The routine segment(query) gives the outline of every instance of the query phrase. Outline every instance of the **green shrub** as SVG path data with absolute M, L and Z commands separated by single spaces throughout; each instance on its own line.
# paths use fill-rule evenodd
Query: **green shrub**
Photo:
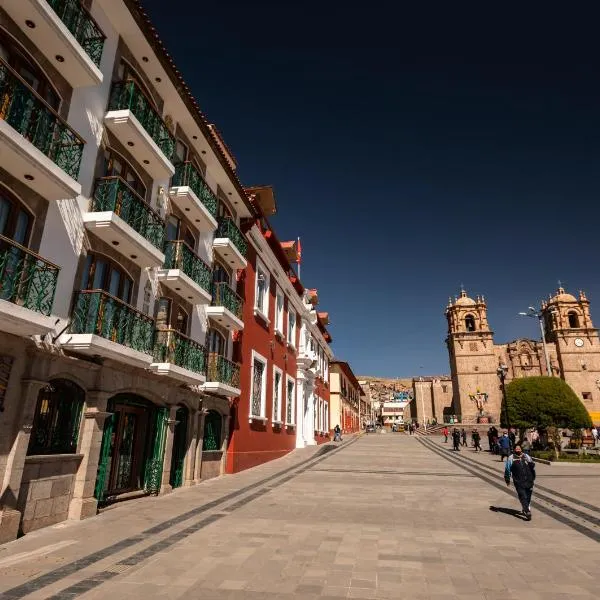
M 556 377 L 527 377 L 515 379 L 506 386 L 506 399 L 503 403 L 501 415 L 503 427 L 507 427 L 506 418 L 507 412 L 510 425 L 519 429 L 534 428 L 546 430 L 552 427 L 576 429 L 591 427 L 592 423 L 589 414 L 575 393 L 566 382 Z

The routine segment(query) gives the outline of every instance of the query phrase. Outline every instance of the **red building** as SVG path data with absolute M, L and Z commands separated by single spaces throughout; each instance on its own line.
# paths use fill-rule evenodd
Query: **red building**
M 289 259 L 297 259 L 297 245 L 291 242 L 280 243 L 267 219 L 276 209 L 271 187 L 248 189 L 258 217 L 245 223 L 244 231 L 248 241 L 247 266 L 241 275 L 240 287 L 244 300 L 244 330 L 237 335 L 235 358 L 241 363 L 240 387 L 241 395 L 232 406 L 226 472 L 234 473 L 280 457 L 297 447 L 329 440 L 328 408 L 329 393 L 326 373 L 331 351 L 322 349 L 326 345 L 324 336 L 329 335 L 324 325 L 317 318 L 314 309 L 316 298 L 310 298 L 292 267 Z M 319 345 L 318 360 L 305 366 L 314 371 L 313 386 L 308 385 L 312 375 L 301 369 L 301 384 L 298 388 L 299 360 L 307 362 L 308 338 L 315 348 Z M 306 442 L 306 394 L 310 394 L 314 405 L 314 432 Z M 312 330 L 322 339 L 318 345 L 308 333 L 310 316 L 314 314 Z

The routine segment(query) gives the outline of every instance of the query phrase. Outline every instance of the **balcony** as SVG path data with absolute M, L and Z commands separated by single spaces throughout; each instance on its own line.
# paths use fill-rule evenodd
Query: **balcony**
M 229 330 L 241 330 L 244 328 L 243 315 L 243 301 L 233 290 L 227 283 L 223 282 L 213 283 L 213 293 L 211 306 L 206 307 L 206 312 L 208 317 Z
M 202 384 L 206 381 L 207 361 L 207 355 L 205 347 L 177 331 L 172 329 L 155 330 L 154 361 L 150 366 L 150 370 L 161 375 L 165 375 L 192 385 Z
M 163 220 L 122 178 L 117 176 L 97 179 L 93 197 L 91 201 L 89 211 L 82 216 L 86 229 L 94 234 L 107 244 L 114 247 L 117 251 L 143 268 L 162 265 L 165 257 L 162 251 L 164 240 L 165 224 Z
M 136 367 L 147 368 L 153 361 L 154 320 L 126 303 L 102 290 L 80 290 L 75 295 L 69 332 L 62 334 L 59 341 L 63 349 L 91 356 L 110 359 Z
M 26 35 L 47 58 L 52 61 L 57 68 L 73 88 L 100 85 L 104 79 L 99 67 L 104 45 L 105 36 L 80 0 L 3 0 L 3 7 Z
M 175 169 L 171 161 L 174 150 L 175 139 L 160 115 L 134 80 L 129 80 L 116 83 L 112 87 L 108 110 L 105 116 L 105 124 L 118 139 L 127 145 L 129 151 L 154 179 L 161 180 L 169 179 L 174 175 Z
M 206 382 L 203 386 L 203 391 L 229 397 L 236 397 L 241 394 L 240 383 L 240 365 L 229 360 L 215 353 L 208 354 L 208 366 Z
M 183 240 L 166 241 L 164 268 L 157 270 L 157 279 L 174 292 L 194 305 L 199 304 L 208 304 L 211 300 L 211 290 L 212 270 Z
M 59 271 L 59 267 L 47 261 L 28 249 L 5 237 L 0 234 L 0 330 L 17 336 L 44 335 L 53 330 L 57 319 L 51 315 Z
M 77 182 L 84 143 L 74 130 L 9 66 L 0 57 L 0 154 L 2 167 L 19 180 L 48 200 L 75 198 L 81 193 L 81 185 Z
M 236 226 L 233 220 L 228 218 L 220 218 L 218 228 L 213 241 L 213 249 L 227 264 L 236 269 L 242 269 L 246 267 L 247 243 L 244 236 Z
M 217 210 L 217 200 L 213 193 L 207 185 L 202 176 L 191 162 L 176 164 L 175 171 L 170 190 L 171 201 L 193 222 L 198 229 L 204 232 L 213 231 L 217 228 L 216 214 Z

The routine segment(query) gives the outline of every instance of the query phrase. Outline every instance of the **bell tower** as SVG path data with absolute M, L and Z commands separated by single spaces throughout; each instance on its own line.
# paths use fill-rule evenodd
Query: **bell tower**
M 561 376 L 572 388 L 596 421 L 600 420 L 600 342 L 597 330 L 593 325 L 590 313 L 590 304 L 584 292 L 580 291 L 578 298 L 568 293 L 560 284 L 556 293 L 542 304 L 546 338 L 546 342 L 554 345 L 558 362 L 558 370 Z
M 461 289 L 460 296 L 449 300 L 445 313 L 448 324 L 448 335 L 446 341 L 448 349 L 453 387 L 453 414 L 460 415 L 462 422 L 474 422 L 478 414 L 477 404 L 471 398 L 478 394 L 487 394 L 487 402 L 484 410 L 494 416 L 494 420 L 498 420 L 501 407 L 501 396 L 497 374 L 498 360 L 494 351 L 493 333 L 490 328 L 487 318 L 487 305 L 484 296 L 473 299 L 468 296 L 465 290 Z

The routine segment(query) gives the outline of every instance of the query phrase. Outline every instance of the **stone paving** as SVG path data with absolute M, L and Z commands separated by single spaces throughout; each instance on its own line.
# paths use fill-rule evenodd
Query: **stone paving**
M 399 434 L 369 434 L 322 455 L 323 449 L 309 449 L 235 476 L 225 477 L 163 497 L 122 504 L 91 520 L 44 529 L 0 548 L 0 598 L 149 598 L 258 599 L 377 598 L 546 599 L 596 596 L 598 542 L 564 522 L 535 509 L 533 522 L 525 522 L 510 511 L 519 505 L 513 492 L 503 485 L 499 462 L 486 471 L 485 461 L 492 465 L 489 455 L 476 457 L 482 465 L 458 462 L 439 440 L 424 440 Z M 477 468 L 490 474 L 487 481 L 479 477 Z M 571 484 L 568 494 L 577 496 L 577 487 Z M 588 504 L 586 515 L 595 514 Z M 460 459 L 471 458 L 471 450 Z

